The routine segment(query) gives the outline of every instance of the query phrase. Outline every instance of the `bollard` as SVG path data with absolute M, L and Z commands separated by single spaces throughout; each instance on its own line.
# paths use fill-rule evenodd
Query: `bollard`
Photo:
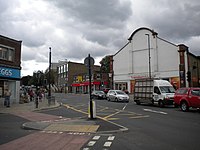
M 50 107 L 51 104 L 55 105 L 55 96 L 49 96 L 48 99 L 48 104 Z
M 93 116 L 91 118 L 90 113 L 91 115 L 90 110 L 90 101 L 88 104 L 88 118 L 92 119 L 90 118 L 95 119 L 96 117 L 96 104 L 94 100 L 92 100 L 92 109 L 93 113 L 92 114 Z
M 36 108 L 38 108 L 39 102 L 39 97 L 36 97 L 35 102 Z

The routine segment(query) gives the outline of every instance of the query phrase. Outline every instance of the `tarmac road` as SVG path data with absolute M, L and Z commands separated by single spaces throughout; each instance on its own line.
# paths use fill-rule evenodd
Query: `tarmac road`
M 193 149 L 194 150 L 198 150 L 200 146 L 198 141 L 200 137 L 199 133 L 200 131 L 200 121 L 199 117 L 200 113 L 197 111 L 191 111 L 187 113 L 183 113 L 177 108 L 170 107 L 160 108 L 156 106 L 142 105 L 136 105 L 132 100 L 128 103 L 123 103 L 109 102 L 105 100 L 96 100 L 97 119 L 92 120 L 88 119 L 88 95 L 59 94 L 57 98 L 58 102 L 64 103 L 62 107 L 55 107 L 48 109 L 26 112 L 6 111 L 8 113 L 16 116 L 20 116 L 19 122 L 23 124 L 25 129 L 36 129 L 36 131 L 31 131 L 31 135 L 26 133 L 27 135 L 20 138 L 16 139 L 4 144 L 0 145 L 0 149 L 44 149 L 48 148 L 61 149 L 78 149 L 89 150 L 94 149 L 98 150 L 103 149 L 112 149 L 119 150 L 123 149 L 152 150 L 159 149 L 166 150 L 170 149 L 183 150 Z
M 1 131 L 1 135 L 6 135 L 1 139 L 3 139 L 0 147 L 1 150 L 14 149 L 20 149 L 24 150 L 29 149 L 39 150 L 44 149 L 80 149 L 84 149 L 84 145 L 89 144 L 90 149 L 92 145 L 89 140 L 95 138 L 95 133 L 103 134 L 112 131 L 119 131 L 124 130 L 122 127 L 104 120 L 97 118 L 93 120 L 88 119 L 88 115 L 72 109 L 67 106 L 59 107 L 59 103 L 56 107 L 51 107 L 47 106 L 47 110 L 42 103 L 38 105 L 43 109 L 34 109 L 34 104 L 30 104 L 26 104 L 14 105 L 9 108 L 1 108 L 1 114 L 0 114 L 2 129 L 6 129 Z M 12 129 L 16 132 L 17 136 L 14 135 L 14 132 L 7 132 L 12 130 Z M 21 131 L 25 132 L 24 134 L 20 134 Z M 21 127 L 25 129 L 27 130 L 22 130 Z M 6 136 L 11 137 L 6 139 Z M 7 118 L 8 120 L 4 119 Z

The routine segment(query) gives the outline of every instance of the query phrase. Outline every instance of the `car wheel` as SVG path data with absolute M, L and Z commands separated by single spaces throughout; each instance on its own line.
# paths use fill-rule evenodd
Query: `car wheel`
M 164 107 L 164 103 L 161 99 L 158 103 L 159 107 L 163 108 Z
M 151 104 L 154 105 L 154 101 L 153 99 Z
M 187 102 L 183 101 L 183 103 L 182 101 L 180 106 L 181 110 L 185 112 L 189 110 L 189 106 L 188 106 Z
M 115 101 L 118 102 L 118 98 L 115 98 Z
M 140 101 L 136 100 L 138 101 L 135 101 L 137 105 L 140 105 L 141 104 Z
M 110 99 L 111 98 L 107 97 L 107 100 L 110 101 Z

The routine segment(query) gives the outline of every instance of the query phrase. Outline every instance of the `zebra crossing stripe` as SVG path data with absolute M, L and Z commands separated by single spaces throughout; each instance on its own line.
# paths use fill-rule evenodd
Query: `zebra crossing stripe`
M 115 137 L 116 136 L 109 136 L 108 139 L 108 141 L 113 141 Z
M 104 147 L 110 147 L 112 143 L 113 142 L 105 142 Z
M 99 140 L 100 136 L 95 136 L 94 135 L 93 140 Z
M 87 146 L 93 146 L 96 142 L 97 141 L 90 141 Z

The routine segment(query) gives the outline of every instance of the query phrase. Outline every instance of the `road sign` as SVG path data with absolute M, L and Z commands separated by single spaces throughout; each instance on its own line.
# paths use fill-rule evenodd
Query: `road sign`
M 94 65 L 95 62 L 93 57 L 89 57 L 89 56 L 85 58 L 84 63 L 88 68 L 89 64 L 89 60 L 90 61 L 90 65 Z

